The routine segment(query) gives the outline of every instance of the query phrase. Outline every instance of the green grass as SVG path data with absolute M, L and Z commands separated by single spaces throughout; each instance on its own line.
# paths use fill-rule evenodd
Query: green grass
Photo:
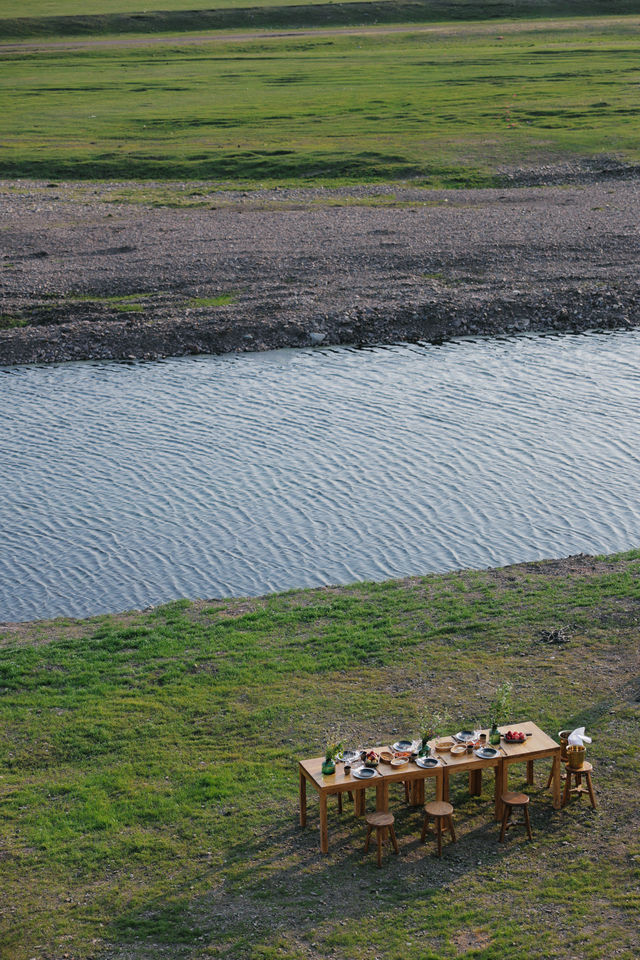
M 201 179 L 227 183 L 342 183 L 413 178 L 429 186 L 488 185 L 498 183 L 497 168 L 505 164 L 604 152 L 635 161 L 640 157 L 636 118 L 640 62 L 640 18 L 501 25 L 502 40 L 497 40 L 495 25 L 473 24 L 438 28 L 433 34 L 403 33 L 386 36 L 308 37 L 189 45 L 5 52 L 0 61 L 0 94 L 2 98 L 0 176 L 48 178 Z
M 0 853 L 3 875 L 2 960 L 52 956 L 153 958 L 322 958 L 414 960 L 555 958 L 566 953 L 567 929 L 587 959 L 637 956 L 640 864 L 637 797 L 638 776 L 640 551 L 556 567 L 553 563 L 297 592 L 250 600 L 189 603 L 183 600 L 143 613 L 0 627 Z M 382 872 L 362 853 L 363 829 L 347 805 L 341 818 L 330 804 L 331 853 L 324 859 L 318 852 L 317 806 L 311 794 L 308 830 L 297 827 L 297 757 L 321 754 L 327 725 L 343 723 L 365 742 L 412 733 L 425 704 L 448 707 L 458 725 L 483 713 L 498 683 L 507 676 L 515 682 L 518 719 L 533 718 L 550 733 L 585 722 L 594 738 L 590 753 L 601 805 L 594 814 L 583 802 L 554 814 L 544 786 L 548 764 L 540 763 L 532 793 L 533 846 L 517 831 L 499 847 L 488 781 L 481 799 L 468 797 L 464 778 L 452 779 L 459 842 L 439 860 L 417 843 L 422 818 L 392 795 L 402 855 L 386 857 Z M 568 626 L 571 644 L 556 648 L 539 642 L 540 630 Z
M 24 39 L 35 38 L 195 32 L 224 29 L 241 31 L 278 28 L 297 28 L 399 23 L 427 23 L 456 20 L 466 21 L 514 18 L 574 17 L 637 14 L 636 0 L 494 0 L 349 0 L 321 2 L 310 0 L 282 0 L 277 5 L 268 0 L 172 0 L 161 3 L 161 9 L 152 9 L 136 0 L 89 0 L 83 4 L 75 0 L 29 0 L 20 4 L 19 12 L 9 4 L 0 16 L 0 39 Z
M 27 320 L 20 316 L 5 314 L 0 314 L 0 329 L 9 329 L 22 327 L 27 325 Z
M 230 293 L 226 293 L 215 296 L 199 298 L 194 298 L 187 302 L 187 306 L 193 308 L 198 308 L 219 306 L 228 305 L 234 302 L 237 298 L 235 294 Z

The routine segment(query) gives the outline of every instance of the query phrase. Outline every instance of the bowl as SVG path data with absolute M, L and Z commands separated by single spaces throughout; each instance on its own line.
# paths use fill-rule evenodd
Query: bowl
M 395 768 L 404 767 L 409 763 L 408 758 L 404 757 L 396 757 L 391 760 L 391 766 Z
M 435 744 L 435 749 L 440 752 L 448 752 L 454 744 L 454 741 L 450 738 L 442 738 L 437 740 Z
M 467 749 L 466 745 L 460 744 L 454 744 L 450 749 L 450 753 L 455 756 L 459 756 L 466 753 Z
M 386 764 L 391 764 L 394 758 L 392 753 L 388 751 L 381 751 L 380 756 L 380 761 Z

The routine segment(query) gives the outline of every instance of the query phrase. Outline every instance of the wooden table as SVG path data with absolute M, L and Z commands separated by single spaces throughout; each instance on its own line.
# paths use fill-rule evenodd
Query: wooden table
M 328 796 L 351 791 L 354 795 L 354 804 L 356 816 L 363 816 L 365 812 L 365 789 L 376 787 L 376 810 L 386 812 L 388 808 L 390 783 L 407 781 L 411 783 L 418 782 L 422 787 L 422 799 L 418 801 L 421 806 L 424 801 L 424 781 L 428 778 L 436 778 L 436 798 L 442 800 L 444 766 L 439 766 L 427 769 L 420 768 L 412 762 L 398 769 L 382 763 L 378 766 L 374 777 L 364 780 L 354 777 L 351 772 L 345 774 L 343 764 L 336 764 L 335 774 L 324 776 L 321 769 L 324 758 L 314 758 L 299 762 L 300 822 L 302 827 L 306 826 L 306 787 L 308 783 L 316 789 L 319 795 L 320 819 L 320 848 L 322 853 L 328 853 L 328 833 L 327 800 Z M 375 747 L 375 751 L 379 754 L 384 747 Z
M 501 779 L 500 794 L 508 791 L 508 777 L 509 767 L 515 763 L 527 762 L 527 780 L 528 784 L 533 784 L 533 766 L 534 760 L 548 757 L 552 758 L 552 801 L 554 809 L 561 809 L 561 746 L 539 728 L 535 723 L 527 721 L 502 726 L 499 728 L 501 733 L 514 730 L 532 734 L 521 744 L 509 744 L 501 739 L 501 751 L 503 755 L 501 759 L 500 770 Z
M 560 809 L 561 803 L 560 779 L 561 773 L 561 746 L 554 741 L 533 722 L 525 721 L 502 726 L 498 729 L 505 734 L 509 729 L 531 734 L 522 744 L 509 744 L 501 739 L 498 758 L 488 761 L 481 761 L 472 754 L 453 757 L 449 754 L 445 755 L 447 762 L 444 781 L 444 799 L 449 800 L 449 777 L 451 773 L 469 771 L 469 791 L 471 795 L 480 795 L 482 788 L 482 768 L 491 766 L 495 768 L 494 798 L 495 802 L 495 819 L 500 822 L 503 812 L 501 797 L 508 789 L 508 774 L 509 766 L 514 763 L 527 763 L 527 783 L 533 784 L 533 760 L 548 757 L 553 758 L 552 779 L 552 801 L 554 809 Z M 488 730 L 486 730 L 487 742 L 489 746 Z
M 431 751 L 446 764 L 424 770 L 412 762 L 398 769 L 381 763 L 376 770 L 375 776 L 366 780 L 355 778 L 350 771 L 346 775 L 342 764 L 337 764 L 335 773 L 325 777 L 321 771 L 323 758 L 315 758 L 299 762 L 300 824 L 306 827 L 306 787 L 309 782 L 319 793 L 320 819 L 320 847 L 323 854 L 328 852 L 327 796 L 353 791 L 356 816 L 363 816 L 365 811 L 365 789 L 376 787 L 376 810 L 386 812 L 388 808 L 390 783 L 406 781 L 410 784 L 410 805 L 421 806 L 424 802 L 424 783 L 427 778 L 436 778 L 436 800 L 449 800 L 449 779 L 451 774 L 467 772 L 469 776 L 469 790 L 472 795 L 481 793 L 482 784 L 482 770 L 494 769 L 494 816 L 497 821 L 501 820 L 503 809 L 501 797 L 508 789 L 508 770 L 513 763 L 527 762 L 527 781 L 533 783 L 533 760 L 547 757 L 553 758 L 552 781 L 553 807 L 559 810 L 561 805 L 560 777 L 561 773 L 560 746 L 533 723 L 526 721 L 502 727 L 501 733 L 511 729 L 531 734 L 523 744 L 511 745 L 501 741 L 498 757 L 482 759 L 472 753 L 453 756 L 449 753 L 441 754 Z M 374 747 L 378 754 L 385 747 Z

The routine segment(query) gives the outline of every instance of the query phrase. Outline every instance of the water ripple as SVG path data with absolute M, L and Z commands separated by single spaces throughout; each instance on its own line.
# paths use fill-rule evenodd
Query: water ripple
M 362 350 L 335 348 L 228 357 L 181 358 L 152 363 L 91 363 L 0 369 L 0 484 L 0 620 L 88 614 L 162 602 L 180 596 L 253 595 L 280 589 L 503 563 L 580 552 L 604 552 L 637 546 L 640 541 L 640 331 L 625 333 L 465 340 L 438 345 L 400 345 Z

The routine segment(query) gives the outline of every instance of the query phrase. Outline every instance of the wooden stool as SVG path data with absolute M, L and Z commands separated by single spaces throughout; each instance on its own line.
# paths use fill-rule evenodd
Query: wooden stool
M 529 796 L 525 794 L 514 792 L 505 792 L 501 798 L 504 808 L 499 842 L 503 842 L 506 831 L 513 825 L 510 818 L 513 808 L 522 806 L 525 823 L 529 840 L 532 840 L 532 835 L 528 810 Z
M 437 840 L 437 851 L 439 858 L 442 854 L 442 834 L 443 828 L 448 829 L 451 835 L 452 842 L 456 842 L 455 832 L 452 817 L 453 811 L 453 807 L 450 803 L 443 801 L 432 801 L 424 805 L 425 815 L 421 838 L 421 842 L 425 841 L 430 816 L 435 820 Z
M 592 765 L 585 760 L 579 768 L 571 768 L 567 763 L 566 768 L 566 779 L 562 802 L 563 808 L 567 803 L 571 793 L 579 796 L 583 793 L 588 793 L 592 807 L 596 810 L 596 802 L 591 777 Z M 587 787 L 582 786 L 582 777 L 586 776 Z M 576 787 L 572 787 L 571 784 L 572 776 L 575 776 Z
M 375 827 L 377 835 L 377 866 L 381 868 L 382 846 L 385 832 L 388 827 L 392 843 L 396 854 L 399 853 L 397 841 L 394 829 L 394 818 L 393 814 L 386 812 L 378 812 L 367 815 L 366 820 L 368 826 L 364 852 L 368 853 L 371 834 Z

